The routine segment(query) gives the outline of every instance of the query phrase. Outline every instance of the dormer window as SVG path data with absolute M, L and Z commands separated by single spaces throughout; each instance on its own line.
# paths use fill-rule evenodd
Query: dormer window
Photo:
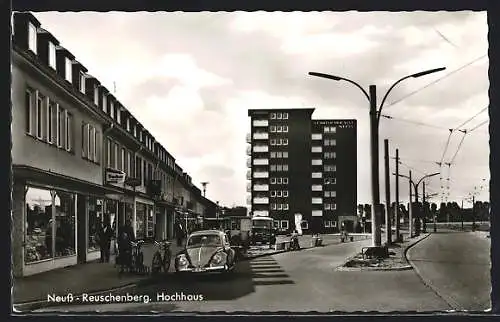
M 72 80 L 72 63 L 70 59 L 69 58 L 65 58 L 65 79 L 69 82 L 73 81 Z
M 114 118 L 114 106 L 113 102 L 110 102 L 110 114 L 111 118 L 115 119 Z
M 29 48 L 33 53 L 37 54 L 37 27 L 31 23 L 29 23 L 28 30 L 28 44 Z
M 106 93 L 103 93 L 103 102 L 102 109 L 105 113 L 107 109 L 107 98 Z
M 97 85 L 94 85 L 94 103 L 97 107 L 98 106 L 99 100 L 99 94 L 98 96 L 99 92 L 98 87 Z
M 86 88 L 85 83 L 86 79 L 84 73 L 82 72 L 81 71 L 79 75 L 80 81 L 80 91 L 83 93 L 85 93 Z
M 117 121 L 120 125 L 121 123 L 121 109 L 119 108 L 118 107 L 116 113 Z
M 49 66 L 56 70 L 56 47 L 54 43 L 50 42 L 49 43 L 49 49 L 48 54 L 49 62 Z

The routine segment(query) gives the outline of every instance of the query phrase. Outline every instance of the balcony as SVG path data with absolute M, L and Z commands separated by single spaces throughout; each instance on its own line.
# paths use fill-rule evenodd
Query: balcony
M 322 147 L 320 146 L 313 146 L 311 150 L 312 153 L 322 153 Z
M 251 175 L 251 171 L 249 170 L 247 173 L 246 178 L 247 176 L 247 180 L 251 180 L 252 179 Z
M 269 147 L 266 145 L 257 145 L 259 146 L 254 146 L 253 148 L 253 152 L 267 152 L 269 151 Z
M 254 185 L 253 190 L 256 191 L 269 191 L 269 185 L 265 184 L 267 185 Z
M 254 172 L 253 174 L 253 178 L 268 178 L 269 176 L 269 172 Z
M 322 178 L 322 172 L 313 172 L 311 177 L 314 178 Z
M 265 140 L 269 139 L 269 134 L 266 132 L 258 132 L 253 134 L 253 139 L 258 140 Z
M 321 159 L 313 159 L 311 163 L 313 165 L 322 165 L 323 163 Z
M 251 168 L 251 164 L 252 166 L 251 161 L 249 158 L 246 162 L 247 168 Z
M 268 204 L 269 202 L 269 198 L 267 197 L 257 197 L 253 199 L 253 203 L 256 204 Z
M 269 165 L 269 159 L 254 159 L 253 161 L 253 165 Z
M 251 146 L 248 146 L 246 150 L 246 154 L 249 155 L 251 155 L 252 150 Z
M 269 217 L 269 211 L 265 210 L 255 210 L 257 211 L 253 211 L 253 216 L 264 217 Z
M 312 140 L 322 140 L 322 134 L 320 133 L 318 134 L 312 134 L 311 137 Z
M 312 187 L 312 191 L 322 191 L 322 185 L 313 185 Z
M 269 121 L 267 120 L 254 120 L 252 124 L 253 124 L 254 127 L 267 127 L 269 125 Z
M 248 133 L 246 135 L 246 141 L 247 143 L 251 143 L 251 135 L 252 134 Z
M 248 197 L 247 197 L 246 201 L 247 205 L 251 205 L 251 201 L 252 201 L 250 196 Z
M 251 191 L 252 186 L 251 183 L 247 183 L 246 187 L 246 191 L 248 192 L 252 192 Z
M 312 212 L 312 216 L 315 217 L 321 217 L 323 214 L 322 210 L 313 210 Z
M 312 204 L 322 204 L 323 202 L 322 198 L 312 198 Z

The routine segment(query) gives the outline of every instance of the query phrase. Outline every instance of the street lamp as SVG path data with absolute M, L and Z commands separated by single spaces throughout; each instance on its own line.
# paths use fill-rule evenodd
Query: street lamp
M 418 203 L 418 188 L 421 182 L 422 183 L 426 179 L 440 174 L 440 172 L 435 172 L 437 173 L 428 174 L 419 179 L 416 183 L 412 180 L 411 176 L 408 176 L 403 174 L 399 174 L 393 173 L 393 175 L 397 175 L 401 177 L 407 178 L 411 184 L 414 188 L 415 192 L 415 203 Z M 412 229 L 409 230 L 410 238 L 412 237 Z M 425 190 L 423 194 L 424 198 L 424 202 L 425 200 Z M 410 207 L 411 209 L 411 204 L 412 202 L 410 199 Z M 410 223 L 410 228 L 411 226 L 411 221 Z M 434 224 L 435 226 L 435 222 L 434 220 Z
M 315 72 L 309 72 L 309 75 L 328 79 L 336 81 L 345 81 L 352 84 L 360 89 L 370 103 L 370 134 L 371 142 L 370 146 L 371 154 L 371 163 L 372 173 L 371 177 L 372 189 L 372 240 L 373 246 L 377 247 L 381 246 L 381 222 L 377 215 L 377 207 L 379 206 L 380 200 L 379 171 L 379 144 L 378 133 L 381 111 L 388 96 L 392 89 L 401 82 L 409 78 L 418 78 L 433 73 L 442 71 L 446 69 L 445 67 L 441 67 L 424 71 L 406 76 L 395 82 L 389 89 L 384 96 L 377 111 L 377 104 L 376 85 L 369 85 L 369 93 L 360 85 L 354 81 L 346 78 L 333 75 Z

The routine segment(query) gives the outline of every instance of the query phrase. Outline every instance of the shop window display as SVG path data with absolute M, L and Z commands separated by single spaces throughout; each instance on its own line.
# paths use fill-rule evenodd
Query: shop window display
M 153 206 L 149 205 L 147 205 L 147 224 L 146 222 L 147 237 L 152 238 L 150 237 L 154 237 L 154 231 L 155 227 L 154 223 L 155 219 L 154 215 Z
M 87 248 L 88 252 L 96 251 L 101 250 L 97 239 L 97 235 L 99 230 L 99 226 L 103 219 L 102 208 L 103 200 L 98 198 L 93 197 L 89 197 L 88 200 L 88 243 Z
M 75 210 L 75 195 L 71 193 L 57 191 L 54 196 L 55 214 L 56 233 L 55 236 L 55 257 L 61 257 L 76 255 L 75 224 L 76 215 Z
M 25 249 L 24 251 L 25 263 L 31 263 L 52 258 L 53 249 L 52 240 L 52 207 L 53 201 L 51 191 L 29 187 L 26 193 Z

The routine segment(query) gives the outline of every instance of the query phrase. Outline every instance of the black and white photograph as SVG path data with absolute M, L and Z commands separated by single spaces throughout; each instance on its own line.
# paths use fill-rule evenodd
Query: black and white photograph
M 13 11 L 11 22 L 11 128 L 12 190 L 11 231 L 12 312 L 20 313 L 235 313 L 289 312 L 294 313 L 416 312 L 429 313 L 491 312 L 490 164 L 488 23 L 486 11 L 342 12 L 327 11 L 305 12 L 119 12 L 42 12 Z

